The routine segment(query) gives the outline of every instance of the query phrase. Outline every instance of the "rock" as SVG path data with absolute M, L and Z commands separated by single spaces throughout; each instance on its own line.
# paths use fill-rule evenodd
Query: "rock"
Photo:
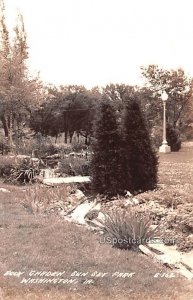
M 72 177 L 67 177 L 51 178 L 44 178 L 43 183 L 47 185 L 55 185 L 59 184 L 76 183 L 87 183 L 91 181 L 89 176 L 70 176 Z
M 129 199 L 128 199 L 123 203 L 123 207 L 126 207 L 131 205 L 132 206 L 139 205 L 140 202 L 139 201 L 137 198 L 131 198 Z
M 30 159 L 31 157 L 27 155 L 16 155 L 15 158 L 20 160 L 21 158 L 21 160 L 26 159 Z
M 40 176 L 42 176 L 44 178 L 43 183 L 44 181 L 44 180 L 49 179 L 53 179 L 54 175 L 54 171 L 51 169 L 41 169 L 40 172 Z
M 84 218 L 90 220 L 96 219 L 98 217 L 99 213 L 99 211 L 95 209 L 91 210 L 86 214 Z
M 76 153 L 75 155 L 75 152 L 72 152 L 68 154 L 70 155 L 68 156 L 75 157 Z
M 180 262 L 181 256 L 182 254 L 178 251 L 176 250 L 176 246 L 167 246 L 162 243 L 157 244 L 157 243 L 148 244 L 151 248 L 155 249 L 163 253 L 162 261 L 171 265 L 171 264 L 175 265 L 175 264 Z
M 193 279 L 193 273 L 188 270 L 182 265 L 182 267 L 178 270 L 176 271 L 185 277 L 189 280 Z
M 190 240 L 193 244 L 193 234 L 191 234 L 188 236 L 188 240 Z
M 168 251 L 168 247 L 161 244 L 162 245 L 151 244 L 151 247 L 165 254 L 159 255 L 158 255 L 154 253 L 148 248 L 146 246 L 140 245 L 139 246 L 140 250 L 145 254 L 152 257 L 152 258 L 157 260 L 170 267 L 171 268 L 177 268 L 176 272 L 179 273 L 185 277 L 190 280 L 193 279 L 193 273 L 189 270 L 189 266 L 186 267 L 185 263 L 182 262 L 184 261 L 189 263 L 189 259 L 191 258 L 185 259 L 182 255 L 182 253 L 180 253 L 173 247 L 174 248 L 171 247 L 170 246 Z M 193 264 L 193 259 L 192 262 Z
M 191 252 L 187 253 L 183 253 L 181 258 L 181 262 L 187 265 L 191 270 L 193 273 L 193 249 Z
M 132 197 L 132 194 L 128 191 L 127 190 L 125 197 Z
M 10 193 L 10 191 L 4 188 L 0 188 L 0 192 L 9 193 Z
M 86 201 L 77 206 L 72 212 L 69 217 L 75 221 L 76 222 L 80 224 L 86 224 L 85 216 L 92 210 L 100 210 L 101 205 L 99 204 L 101 203 L 96 204 L 96 202 L 88 202 L 88 200 L 86 200 Z
M 125 203 L 126 206 L 133 205 L 132 201 L 129 199 L 127 199 Z
M 154 224 L 150 225 L 149 229 L 150 228 L 152 230 L 156 230 L 157 227 L 158 229 L 158 225 L 152 225 Z
M 74 195 L 78 200 L 80 200 L 86 196 L 84 194 L 81 190 L 77 189 Z
M 85 219 L 87 223 L 91 230 L 94 229 L 99 232 L 102 232 L 103 234 L 104 223 L 105 219 L 105 215 L 101 212 L 96 209 L 95 210 L 91 210 L 90 213 L 89 211 L 85 217 Z
M 142 250 L 140 251 L 146 255 L 150 256 L 154 258 L 156 258 L 156 254 L 151 251 L 150 249 L 143 245 L 139 245 L 139 249 Z
M 132 201 L 133 205 L 139 205 L 139 200 L 136 198 L 132 198 Z
M 58 159 L 62 156 L 60 154 L 56 153 L 57 154 L 50 155 L 45 158 L 47 159 Z
M 99 211 L 99 213 L 97 219 L 98 220 L 102 222 L 106 221 L 105 220 L 105 214 L 103 214 L 103 213 Z

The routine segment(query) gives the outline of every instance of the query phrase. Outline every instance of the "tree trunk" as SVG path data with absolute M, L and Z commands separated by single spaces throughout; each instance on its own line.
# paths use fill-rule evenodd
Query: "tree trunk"
M 68 131 L 65 131 L 64 142 L 67 144 Z
M 16 122 L 17 124 L 17 138 L 21 140 L 23 140 L 23 129 L 22 116 L 19 115 L 19 119 L 18 117 Z
M 70 138 L 70 145 L 72 143 L 72 139 L 74 134 L 74 132 L 70 132 L 69 134 Z
M 11 111 L 10 114 L 8 118 L 8 144 L 10 148 L 10 150 L 12 153 L 14 148 L 13 137 L 13 114 Z
M 55 145 L 57 143 L 58 135 L 57 133 L 55 136 Z
M 4 114 L 1 118 L 1 119 L 3 126 L 5 137 L 8 137 L 8 123 Z

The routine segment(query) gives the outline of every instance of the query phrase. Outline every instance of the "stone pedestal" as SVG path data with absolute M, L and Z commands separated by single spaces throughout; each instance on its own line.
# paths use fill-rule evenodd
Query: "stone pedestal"
M 159 152 L 162 153 L 170 153 L 171 151 L 171 147 L 166 144 L 162 144 L 159 148 Z

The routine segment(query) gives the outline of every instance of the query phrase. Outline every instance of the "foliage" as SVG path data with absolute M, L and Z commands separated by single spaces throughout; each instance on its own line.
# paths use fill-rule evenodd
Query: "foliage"
M 85 142 L 88 143 L 89 137 L 91 135 L 93 118 L 94 118 L 96 102 L 100 97 L 100 93 L 95 91 L 90 91 L 82 86 L 71 85 L 69 86 L 60 86 L 60 88 L 48 87 L 48 92 L 47 99 L 41 107 L 41 108 L 35 111 L 34 112 L 31 117 L 30 126 L 35 132 L 39 132 L 45 135 L 49 135 L 57 137 L 62 131 L 65 135 L 64 142 L 67 143 L 69 137 L 72 143 L 72 138 L 75 132 L 80 135 L 85 137 Z
M 15 157 L 5 156 L 0 155 L 0 177 L 1 177 L 5 178 L 9 176 L 11 171 L 14 167 L 18 165 L 18 163 Z
M 3 137 L 0 137 L 0 154 L 5 155 L 9 153 L 11 149 L 10 150 L 10 145 L 8 143 L 7 139 Z
M 151 229 L 150 224 L 151 226 L 151 221 L 149 216 L 145 214 L 141 214 L 132 210 L 128 212 L 124 210 L 118 211 L 120 210 L 113 210 L 111 213 L 105 214 L 105 221 L 101 222 L 104 227 L 103 231 L 107 241 L 110 241 L 113 246 L 114 247 L 122 249 L 126 249 L 137 250 L 140 244 L 146 244 L 149 240 L 154 238 L 157 233 L 157 229 Z
M 123 146 L 124 152 L 124 163 L 125 173 L 127 178 L 131 177 L 130 181 L 128 181 L 126 189 L 131 192 L 136 191 L 142 191 L 151 190 L 155 188 L 157 183 L 157 158 L 155 153 L 152 147 L 149 133 L 146 127 L 146 123 L 138 103 L 135 99 L 130 99 L 126 105 L 123 123 L 124 135 L 124 142 Z
M 181 146 L 181 141 L 179 131 L 175 128 L 174 128 L 170 125 L 168 123 L 166 133 L 168 145 L 171 147 L 171 151 L 176 152 L 180 150 Z
M 32 167 L 28 168 L 29 167 L 25 168 L 25 167 L 23 168 L 13 169 L 10 171 L 10 175 L 7 181 L 13 183 L 23 183 L 21 184 L 32 183 L 34 180 L 35 175 L 35 171 Z
M 40 212 L 41 212 L 45 213 L 50 205 L 55 202 L 61 202 L 59 201 L 65 202 L 67 198 L 67 197 L 72 191 L 74 187 L 70 186 L 63 186 L 59 188 L 57 187 L 51 188 L 44 186 L 37 186 L 33 187 L 29 187 L 26 192 L 25 195 L 23 203 L 24 207 L 30 212 L 34 214 Z
M 9 177 L 5 180 L 8 182 L 10 182 L 14 184 L 20 184 L 33 183 L 35 180 L 35 176 L 39 174 L 39 170 L 37 166 L 33 166 L 33 163 L 29 160 L 31 159 L 25 158 L 18 166 L 14 166 L 10 171 Z
M 38 158 L 44 157 L 58 153 L 61 151 L 66 151 L 68 147 L 66 146 L 68 145 L 60 145 L 56 144 L 53 142 L 51 137 L 47 137 L 40 135 L 42 134 L 38 134 L 34 136 L 32 136 L 24 141 L 20 141 L 20 144 L 16 146 L 16 151 L 19 151 L 20 154 L 30 155 L 34 156 Z
M 181 136 L 182 140 L 193 140 L 193 122 L 188 123 L 190 124 L 185 124 L 185 126 L 182 126 L 184 127 L 180 130 L 181 132 Z
M 85 143 L 85 141 L 84 143 L 82 138 L 81 141 L 77 142 L 78 141 L 74 142 L 72 140 L 71 146 L 72 144 L 72 151 L 79 152 L 88 150 L 88 147 Z
M 166 138 L 169 146 L 171 146 L 171 151 L 179 151 L 181 147 L 181 140 L 180 136 L 182 135 L 178 129 L 177 128 L 173 128 L 170 124 L 167 124 L 166 131 Z M 154 126 L 152 130 L 152 142 L 156 150 L 158 150 L 162 143 L 163 137 L 163 128 L 160 126 Z
M 49 155 L 52 155 L 58 153 L 57 147 L 55 145 L 52 141 L 50 137 L 45 137 L 40 134 L 39 134 L 35 136 L 35 138 L 33 142 L 33 149 L 35 153 L 33 154 L 37 157 L 45 157 Z
M 14 29 L 14 37 L 13 41 L 10 40 L 10 36 L 5 21 L 5 12 L 4 1 L 1 0 L 0 11 L 1 16 L 0 25 L 0 77 L 0 83 L 1 87 L 0 94 L 0 120 L 2 121 L 5 137 L 7 137 L 9 145 L 12 151 L 14 146 L 13 135 L 15 132 L 19 137 L 23 129 L 23 127 L 27 117 L 34 107 L 39 105 L 39 103 L 42 99 L 42 85 L 38 78 L 32 78 L 29 74 L 27 65 L 28 53 L 28 48 L 26 39 L 26 35 L 23 18 L 21 14 L 18 15 L 16 27 Z
M 157 102 L 157 98 L 161 96 L 161 92 L 166 91 L 168 95 L 167 108 L 167 115 L 168 121 L 174 128 L 178 125 L 183 121 L 183 117 L 189 104 L 191 100 L 192 92 L 192 79 L 187 76 L 182 69 L 174 70 L 167 70 L 160 68 L 156 65 L 150 65 L 147 67 L 142 67 L 142 73 L 147 80 L 148 86 L 155 96 L 155 100 L 160 111 L 160 117 L 162 113 L 162 106 L 161 99 Z
M 95 192 L 112 196 L 123 193 L 123 177 L 124 175 L 121 169 L 122 166 L 121 161 L 121 150 L 120 152 L 121 138 L 119 132 L 115 113 L 112 107 L 108 101 L 104 97 L 99 109 L 99 116 L 96 122 L 95 127 L 95 140 L 92 148 L 93 152 L 91 165 L 92 177 L 93 188 Z
M 154 126 L 151 131 L 151 138 L 152 144 L 155 150 L 158 151 L 158 150 L 162 143 L 163 137 L 163 126 Z
M 87 158 L 83 157 L 79 157 L 75 155 L 74 157 L 70 156 L 66 157 L 67 156 L 63 156 L 59 161 L 58 173 L 64 175 L 79 176 L 77 175 L 85 176 L 89 176 L 91 171 L 90 170 L 90 162 Z
M 110 84 L 108 85 L 102 89 L 102 92 L 103 96 L 107 97 L 107 98 L 116 111 L 120 112 L 122 111 L 124 107 L 125 101 L 128 97 L 130 97 L 135 94 L 135 90 L 133 86 L 129 86 L 124 84 Z

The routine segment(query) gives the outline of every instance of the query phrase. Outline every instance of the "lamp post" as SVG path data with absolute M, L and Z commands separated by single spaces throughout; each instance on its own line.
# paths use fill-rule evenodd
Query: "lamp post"
M 167 142 L 166 135 L 166 104 L 168 97 L 167 93 L 164 91 L 161 96 L 161 97 L 163 104 L 163 140 L 162 144 L 159 148 L 159 152 L 162 153 L 170 153 L 171 151 L 170 145 L 169 147 Z

